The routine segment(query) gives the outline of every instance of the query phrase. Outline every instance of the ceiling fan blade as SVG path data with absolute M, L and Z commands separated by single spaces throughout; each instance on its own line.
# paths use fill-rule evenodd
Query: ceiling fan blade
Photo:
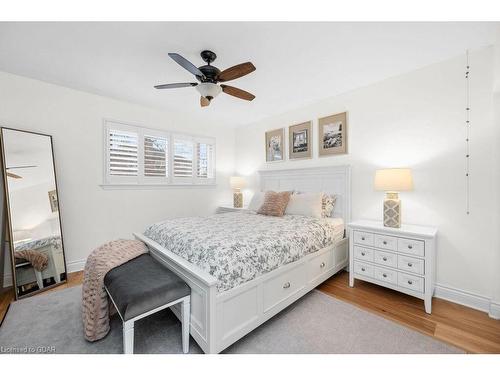
M 7 171 L 7 176 L 15 179 L 22 179 L 22 177 L 18 175 L 8 172 Z
M 196 66 L 186 59 L 180 55 L 176 53 L 169 53 L 168 55 L 175 61 L 185 69 L 187 70 L 196 76 L 203 77 L 204 77 L 204 75 Z
M 254 95 L 241 89 L 234 87 L 226 85 L 220 85 L 221 88 L 224 93 L 231 95 L 238 98 L 250 101 L 252 101 L 255 97 Z
M 210 102 L 210 100 L 202 96 L 200 98 L 200 103 L 201 107 L 204 107 L 209 106 Z
M 255 66 L 250 62 L 239 64 L 224 70 L 218 76 L 217 81 L 224 82 L 236 79 L 246 75 L 256 70 Z
M 184 87 L 193 87 L 198 85 L 198 83 L 173 83 L 169 84 L 163 84 L 154 86 L 154 88 L 159 89 L 181 88 Z
M 6 170 L 16 169 L 31 168 L 38 167 L 35 165 L 29 165 L 27 166 L 18 166 L 10 167 L 6 167 Z

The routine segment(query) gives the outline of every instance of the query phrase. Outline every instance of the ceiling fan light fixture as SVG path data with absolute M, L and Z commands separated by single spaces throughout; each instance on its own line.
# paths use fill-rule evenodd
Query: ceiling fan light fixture
M 199 84 L 195 87 L 200 94 L 202 96 L 206 98 L 211 100 L 216 97 L 216 96 L 222 92 L 222 88 L 218 85 L 213 83 L 205 82 L 206 83 L 201 83 Z

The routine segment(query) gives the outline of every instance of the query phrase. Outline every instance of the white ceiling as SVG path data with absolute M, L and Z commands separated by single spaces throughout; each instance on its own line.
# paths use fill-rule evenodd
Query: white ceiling
M 151 23 L 107 23 L 0 23 L 0 70 L 102 95 L 169 110 L 184 111 L 236 126 L 248 123 L 354 89 L 464 53 L 466 48 L 475 48 L 492 44 L 497 23 L 220 23 L 177 23 L 173 22 Z M 209 108 L 199 108 L 199 93 L 193 88 L 166 90 L 155 90 L 152 85 L 173 82 L 194 82 L 194 78 L 167 56 L 167 52 L 178 52 L 198 66 L 205 64 L 198 55 L 202 49 L 211 49 L 219 56 L 213 64 L 222 70 L 238 63 L 252 61 L 257 69 L 254 73 L 228 83 L 256 94 L 254 102 L 248 102 L 223 94 L 217 97 Z

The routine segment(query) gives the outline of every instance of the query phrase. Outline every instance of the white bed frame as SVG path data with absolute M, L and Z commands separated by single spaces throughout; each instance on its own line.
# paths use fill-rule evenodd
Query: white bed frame
M 216 287 L 217 279 L 211 275 L 141 234 L 134 233 L 135 237 L 143 242 L 149 247 L 151 254 L 186 281 L 191 288 L 191 314 L 190 333 L 205 353 L 219 353 L 329 278 L 348 265 L 348 239 L 346 238 L 332 245 L 229 290 L 219 293 Z M 280 191 L 293 190 L 307 192 L 322 191 L 337 195 L 334 216 L 343 218 L 346 225 L 350 220 L 350 166 L 329 166 L 303 169 L 288 169 L 259 171 L 261 191 L 270 190 Z M 180 318 L 180 309 L 171 306 L 172 311 Z

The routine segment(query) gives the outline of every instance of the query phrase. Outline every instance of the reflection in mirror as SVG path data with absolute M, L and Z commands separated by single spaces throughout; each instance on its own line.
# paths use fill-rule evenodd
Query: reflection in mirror
M 6 188 L 7 209 L 9 221 L 10 247 L 11 251 L 10 256 L 13 269 L 16 296 L 21 297 L 26 296 L 57 284 L 66 280 L 66 271 L 60 221 L 59 208 L 53 158 L 52 141 L 50 136 L 10 129 L 1 128 L 4 163 L 4 173 Z

